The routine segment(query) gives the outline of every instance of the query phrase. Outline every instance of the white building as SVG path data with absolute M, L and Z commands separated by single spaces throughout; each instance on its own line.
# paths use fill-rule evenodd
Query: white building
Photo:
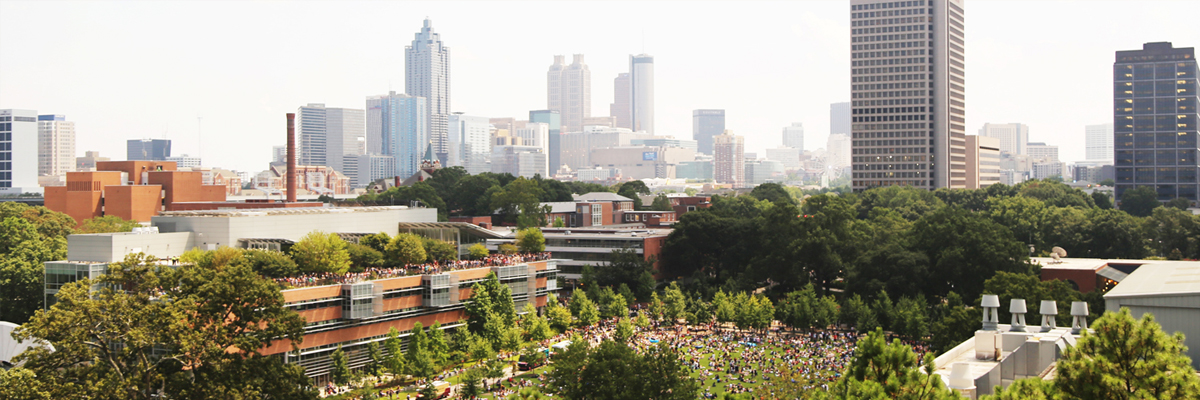
M 632 131 L 644 131 L 649 134 L 654 134 L 654 78 L 653 57 L 645 54 L 630 57 L 630 83 L 631 87 L 630 102 L 632 125 Z
M 676 167 L 682 162 L 695 160 L 695 152 L 678 147 L 622 146 L 592 149 L 590 157 L 593 167 L 615 169 L 620 169 L 622 177 L 637 179 L 666 178 L 676 178 Z
M 346 174 L 351 181 L 354 188 L 363 188 L 378 179 L 385 178 L 389 178 L 395 176 L 395 157 L 388 155 L 370 154 L 356 156 L 356 169 L 354 175 Z
M 564 57 L 560 55 L 554 55 L 554 63 L 550 68 L 547 75 L 548 110 L 558 111 L 561 118 L 561 132 L 579 131 L 584 125 L 583 121 L 591 116 L 590 72 L 582 54 L 575 54 L 571 65 L 564 65 Z
M 346 172 L 345 160 L 353 160 L 357 155 L 366 154 L 365 112 L 361 109 L 329 108 L 320 103 L 312 103 L 298 108 L 296 126 L 298 154 L 297 165 L 328 166 L 341 173 Z
M 851 103 L 847 102 L 842 102 L 840 103 L 832 103 L 830 106 L 830 134 L 838 133 L 849 134 L 851 133 Z
M 1000 160 L 999 139 L 975 135 L 966 135 L 967 161 L 967 189 L 974 189 L 985 188 L 1000 181 Z
M 804 132 L 803 123 L 796 122 L 788 126 L 783 128 L 782 139 L 782 146 L 797 149 L 803 152 L 804 148 Z
M 442 44 L 439 34 L 433 32 L 430 19 L 426 18 L 420 32 L 416 34 L 414 40 L 405 49 L 406 76 L 405 83 L 405 94 L 425 98 L 428 135 L 433 144 L 434 150 L 443 165 L 447 163 L 448 143 L 448 118 L 451 112 L 450 101 L 450 49 Z
M 176 162 L 177 168 L 191 168 L 200 167 L 202 163 L 200 157 L 192 157 L 187 154 L 183 154 L 179 156 L 166 157 L 166 161 L 172 161 Z
M 1023 155 L 1027 154 L 1027 145 L 1029 137 L 1029 130 L 1027 125 L 1019 123 L 1007 123 L 1001 124 L 989 123 L 985 123 L 979 131 L 978 135 L 988 137 L 996 138 L 1000 140 L 1000 152 L 1012 155 Z
M 768 160 L 746 160 L 744 167 L 745 178 L 744 179 L 746 186 L 755 186 L 769 182 L 777 182 L 782 178 L 786 177 L 784 167 L 781 162 L 767 159 Z
M 1059 161 L 1059 157 L 1058 146 L 1052 145 L 1048 145 L 1045 143 L 1038 142 L 1036 143 L 1028 143 L 1026 146 L 1027 152 L 1029 159 L 1034 161 L 1039 160 L 1043 160 L 1056 162 Z
M 797 148 L 784 146 L 784 147 L 766 149 L 766 157 L 768 160 L 772 160 L 780 162 L 786 170 L 792 170 L 799 169 L 801 166 L 801 155 L 803 151 Z
M 745 174 L 744 169 L 745 165 L 744 138 L 734 134 L 729 129 L 722 134 L 714 137 L 713 179 L 717 183 L 730 184 L 735 188 L 744 187 Z
M 827 166 L 837 170 L 851 166 L 852 162 L 852 143 L 850 135 L 834 133 L 829 135 L 827 139 L 826 152 L 826 158 Z
M 76 138 L 74 122 L 66 120 L 64 115 L 39 115 L 38 120 L 38 176 L 53 176 L 64 177 L 67 172 L 75 171 Z
M 39 156 L 39 130 L 37 112 L 32 110 L 0 109 L 0 195 L 17 195 L 27 192 L 43 192 L 38 184 Z
M 1114 149 L 1113 145 L 1114 133 L 1114 125 L 1110 123 L 1094 125 L 1085 125 L 1085 132 L 1086 160 L 1108 161 L 1110 164 L 1114 158 Z
M 462 113 L 453 113 L 448 118 L 448 155 L 447 166 L 462 166 L 472 175 L 490 171 L 491 142 L 490 137 L 489 119 L 485 117 L 469 116 Z
M 562 134 L 560 140 L 560 163 L 567 165 L 572 169 L 591 168 L 590 156 L 593 149 L 612 147 L 629 146 L 636 139 L 655 139 L 653 135 L 639 134 L 625 128 L 618 128 L 595 126 L 585 126 L 582 132 L 571 132 Z
M 505 173 L 530 178 L 539 175 L 543 177 L 549 177 L 548 164 L 548 157 L 543 148 L 535 146 L 511 145 L 498 145 L 493 147 L 491 157 L 491 172 L 500 174 Z

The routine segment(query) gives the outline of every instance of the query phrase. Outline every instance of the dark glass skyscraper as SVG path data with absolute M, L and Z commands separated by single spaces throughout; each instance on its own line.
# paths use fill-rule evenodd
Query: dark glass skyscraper
M 709 109 L 699 109 L 693 111 L 693 140 L 697 141 L 698 146 L 697 151 L 704 154 L 713 155 L 713 137 L 722 134 L 725 130 L 725 110 Z
M 1200 170 L 1197 135 L 1197 64 L 1193 48 L 1174 48 L 1170 42 L 1145 43 L 1142 50 L 1117 51 L 1114 66 L 1114 153 L 1116 173 L 1116 196 L 1119 203 L 1125 191 L 1138 187 L 1149 187 L 1157 191 L 1159 201 L 1168 201 L 1181 196 L 1196 205 Z
M 132 161 L 162 161 L 171 156 L 171 141 L 166 139 L 132 139 L 127 141 L 127 160 Z

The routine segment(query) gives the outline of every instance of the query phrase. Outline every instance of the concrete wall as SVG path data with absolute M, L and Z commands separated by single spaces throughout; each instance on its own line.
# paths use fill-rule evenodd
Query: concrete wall
M 1191 358 L 1193 368 L 1200 368 L 1200 295 L 1186 295 L 1106 299 L 1106 311 L 1119 311 L 1121 307 L 1127 307 L 1134 318 L 1141 318 L 1144 314 L 1149 313 L 1153 315 L 1156 323 L 1161 325 L 1163 331 L 1169 334 L 1180 332 L 1185 335 L 1184 345 L 1188 346 L 1187 356 Z
M 295 214 L 279 213 L 264 213 L 249 211 L 241 213 L 230 213 L 225 216 L 157 216 L 152 219 L 152 225 L 157 226 L 163 232 L 178 232 L 191 231 L 197 234 L 195 240 L 197 246 L 236 246 L 239 238 L 268 238 L 298 241 L 305 235 L 313 231 L 333 233 L 374 233 L 383 232 L 393 235 L 398 234 L 398 222 L 437 222 L 437 210 L 432 208 L 392 209 L 373 211 L 364 210 L 345 212 L 331 212 L 323 210 L 306 213 L 304 209 L 294 210 Z
M 161 258 L 175 257 L 194 247 L 193 234 L 189 232 L 174 233 L 142 234 L 128 233 L 86 234 L 68 235 L 68 251 L 67 260 L 72 261 L 103 262 L 114 262 L 123 260 L 127 254 L 141 252 Z

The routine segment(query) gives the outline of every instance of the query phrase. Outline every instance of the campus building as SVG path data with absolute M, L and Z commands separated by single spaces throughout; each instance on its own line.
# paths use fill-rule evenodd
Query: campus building
M 546 240 L 546 251 L 551 252 L 556 260 L 557 274 L 567 280 L 577 280 L 582 278 L 582 268 L 586 265 L 602 267 L 611 261 L 613 250 L 632 250 L 647 260 L 657 260 L 661 259 L 662 247 L 671 229 L 612 227 L 595 227 L 593 228 L 544 228 L 542 232 Z M 489 250 L 496 252 L 499 245 L 514 242 L 515 238 L 487 239 L 486 245 Z

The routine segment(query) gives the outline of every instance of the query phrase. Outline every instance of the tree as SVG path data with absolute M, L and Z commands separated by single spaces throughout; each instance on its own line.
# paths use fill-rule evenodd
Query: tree
M 914 297 L 901 297 L 900 302 L 896 303 L 895 316 L 892 322 L 892 330 L 898 334 L 916 340 L 922 340 L 929 332 L 928 319 L 926 312 L 927 307 L 922 296 Z
M 43 281 L 45 270 L 43 262 L 66 258 L 66 243 L 65 236 L 71 231 L 64 229 L 48 229 L 40 224 L 52 225 L 57 223 L 51 213 L 42 218 L 37 212 L 37 208 L 25 206 L 10 206 L 11 203 L 0 203 L 0 294 L 0 320 L 23 324 L 38 310 L 42 308 L 45 287 Z
M 530 227 L 518 231 L 516 239 L 516 244 L 519 250 L 524 253 L 539 253 L 545 251 L 545 238 L 540 229 L 535 227 Z
M 870 308 L 860 295 L 856 294 L 846 298 L 845 303 L 840 310 L 840 320 L 844 323 L 857 328 L 858 332 L 869 332 L 874 330 L 877 325 L 874 314 Z
M 381 268 L 386 266 L 386 262 L 383 253 L 371 247 L 360 244 L 348 243 L 347 250 L 350 258 L 351 266 L 349 272 L 362 272 L 371 268 Z
M 1134 319 L 1128 309 L 1122 308 L 1120 312 L 1106 314 L 1095 321 L 1090 332 L 1082 334 L 1075 347 L 1069 347 L 1058 363 L 1055 386 L 1065 397 L 1102 400 L 1111 399 L 1148 398 L 1160 399 L 1175 398 L 1200 398 L 1200 381 L 1185 354 L 1184 337 L 1179 333 L 1167 335 L 1151 314 L 1145 314 L 1139 319 Z
M 628 317 L 622 317 L 617 324 L 614 334 L 614 339 L 622 343 L 628 343 L 635 333 L 634 325 L 630 321 Z
M 11 399 L 38 400 L 49 400 L 54 399 L 53 394 L 54 388 L 48 387 L 49 383 L 39 379 L 33 371 L 20 367 L 15 367 L 11 369 L 5 368 L 0 368 L 0 398 Z
M 645 311 L 639 311 L 634 321 L 634 326 L 635 326 L 641 329 L 648 329 L 650 326 L 650 322 Z
M 369 247 L 381 253 L 387 252 L 386 247 L 391 242 L 391 238 L 387 233 L 381 232 L 379 233 L 366 235 L 359 239 L 359 244 L 365 246 Z
M 719 290 L 713 298 L 712 304 L 714 311 L 714 315 L 718 323 L 722 324 L 732 322 L 734 322 L 736 315 L 736 311 L 735 306 L 732 301 L 723 290 Z
M 613 294 L 605 304 L 601 313 L 601 317 L 605 319 L 616 317 L 628 317 L 628 312 L 627 303 L 621 294 Z
M 468 252 L 471 259 L 479 260 L 486 258 L 489 254 L 489 250 L 481 243 L 475 243 L 468 248 Z
M 330 359 L 332 364 L 331 371 L 331 380 L 338 385 L 345 385 L 349 383 L 351 379 L 351 373 L 348 367 L 348 358 L 341 348 L 343 347 L 339 344 L 336 350 L 330 354 Z
M 759 200 L 766 200 L 775 203 L 784 203 L 793 204 L 794 202 L 792 197 L 783 186 L 777 183 L 763 183 L 753 188 L 749 195 Z
M 290 342 L 293 352 L 302 343 L 304 319 L 286 307 L 276 284 L 256 274 L 241 256 L 222 266 L 188 264 L 177 266 L 157 265 L 152 257 L 139 254 L 128 255 L 124 261 L 110 264 L 106 274 L 94 280 L 84 279 L 64 285 L 56 295 L 58 301 L 49 309 L 36 315 L 13 334 L 17 340 L 40 339 L 54 348 L 33 348 L 18 356 L 18 361 L 55 389 L 55 398 L 94 398 L 101 394 L 121 398 L 146 399 L 160 397 L 183 398 L 316 398 L 300 366 L 283 364 L 280 358 L 259 353 L 279 341 Z M 72 386 L 82 377 L 87 377 L 87 385 Z M 115 348 L 108 345 L 118 342 L 123 345 Z
M 672 211 L 673 209 L 670 201 L 665 194 L 660 194 L 656 196 L 649 207 L 650 210 L 655 211 Z
M 483 393 L 481 386 L 482 377 L 478 368 L 469 368 L 464 374 L 462 380 L 462 384 L 458 389 L 458 395 L 464 399 L 473 399 L 482 395 Z
M 1126 190 L 1119 196 L 1119 201 L 1120 209 L 1134 216 L 1143 217 L 1150 216 L 1154 208 L 1162 206 L 1158 199 L 1157 192 L 1150 186 L 1139 186 L 1135 188 Z
M 682 316 L 687 304 L 687 300 L 676 282 L 672 282 L 664 291 L 664 296 L 663 300 L 664 308 L 664 317 L 673 323 Z
M 972 307 L 967 307 L 957 293 L 951 291 L 944 304 L 939 304 L 934 312 L 938 316 L 930 329 L 930 341 L 934 350 L 940 353 L 944 353 L 968 338 L 973 337 L 974 333 L 978 327 L 978 322 L 981 318 L 980 311 Z
M 640 195 L 648 195 L 652 193 L 643 181 L 638 180 L 621 183 L 616 192 L 619 195 L 633 200 L 635 210 L 643 210 L 643 207 Z
M 1109 178 L 1110 179 L 1104 179 L 1097 183 L 1100 184 L 1098 185 L 1111 187 L 1115 186 L 1115 182 L 1113 179 Z
M 699 383 L 689 376 L 677 351 L 664 344 L 652 347 L 640 354 L 627 345 L 614 341 L 606 341 L 591 349 L 584 343 L 574 343 L 564 352 L 556 357 L 554 370 L 547 374 L 547 390 L 568 399 L 659 399 L 670 400 L 695 399 L 699 394 Z
M 494 209 L 490 209 L 490 199 L 485 195 L 491 187 L 500 187 L 499 181 L 489 175 L 481 174 L 465 176 L 456 182 L 452 189 L 452 194 L 443 197 L 451 214 L 469 216 L 484 216 L 493 214 Z
M 290 253 L 301 272 L 328 272 L 336 274 L 343 274 L 349 270 L 350 264 L 350 258 L 346 242 L 337 235 L 332 233 L 327 234 L 319 231 L 314 231 L 307 234 L 290 248 Z
M 896 340 L 888 344 L 884 339 L 882 330 L 875 330 L 859 341 L 854 356 L 844 375 L 826 392 L 818 392 L 816 398 L 821 399 L 907 399 L 953 400 L 961 399 L 960 395 L 943 386 L 941 378 L 936 374 L 932 356 L 925 356 L 924 365 L 918 368 L 917 357 L 910 348 Z
M 549 324 L 552 328 L 560 333 L 564 332 L 571 327 L 572 321 L 572 315 L 570 309 L 554 304 L 547 307 L 546 315 Z
M 1103 192 L 1096 189 L 1091 195 L 1096 206 L 1101 209 L 1112 209 L 1113 205 L 1111 196 L 1109 192 Z
M 384 347 L 387 351 L 387 355 L 384 359 L 384 364 L 386 368 L 394 377 L 398 377 L 405 372 L 406 366 L 405 357 L 403 353 L 403 345 L 402 341 L 399 337 L 399 332 L 395 327 L 391 327 L 384 342 Z
M 600 320 L 599 312 L 594 304 L 588 297 L 584 291 L 576 289 L 573 293 L 569 304 L 571 313 L 577 320 L 577 325 L 583 327 L 590 326 L 595 324 Z
M 386 247 L 386 256 L 393 262 L 400 266 L 423 263 L 429 257 L 425 250 L 424 243 L 421 237 L 417 235 L 409 233 L 402 233 L 391 238 Z
M 1179 210 L 1186 211 L 1191 205 L 1191 203 L 1187 198 L 1177 197 L 1167 202 L 1164 206 L 1178 209 Z
M 923 217 L 914 224 L 911 232 L 914 250 L 924 253 L 929 259 L 929 274 L 920 278 L 925 283 L 923 293 L 930 296 L 941 297 L 953 290 L 971 299 L 981 295 L 984 281 L 999 271 L 1017 272 L 1026 271 L 1027 247 L 1014 239 L 1008 228 L 984 217 L 954 206 L 947 206 Z
M 541 198 L 544 193 L 536 181 L 519 177 L 500 188 L 498 187 L 490 190 L 490 210 L 502 215 L 504 221 L 515 222 L 518 214 L 536 212 L 540 206 Z M 545 222 L 541 220 L 541 224 L 522 226 L 521 228 L 532 226 L 546 226 Z
M 422 238 L 422 246 L 427 256 L 425 261 L 432 262 L 448 261 L 457 260 L 458 251 L 456 243 L 429 238 Z
M 409 372 L 414 376 L 424 379 L 432 377 L 436 372 L 436 364 L 427 339 L 425 330 L 423 326 L 420 322 L 415 322 L 409 340 L 408 350 L 406 354 Z
M 250 249 L 242 251 L 253 270 L 263 276 L 273 278 L 278 278 L 292 276 L 296 274 L 299 270 L 297 265 L 287 254 L 276 251 Z
M 126 220 L 114 215 L 105 215 L 85 220 L 79 227 L 79 233 L 90 234 L 101 233 L 130 232 L 135 228 L 142 227 L 138 221 Z

